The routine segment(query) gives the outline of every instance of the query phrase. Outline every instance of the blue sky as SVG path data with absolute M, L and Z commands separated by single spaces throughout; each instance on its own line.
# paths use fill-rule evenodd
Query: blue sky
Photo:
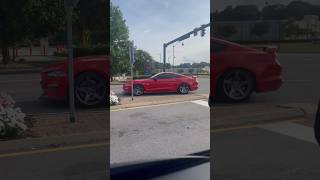
M 134 40 L 135 44 L 139 49 L 143 49 L 150 53 L 155 60 L 159 61 L 161 52 L 161 58 L 163 55 L 163 43 L 170 41 L 192 30 L 196 27 L 200 27 L 202 24 L 206 24 L 210 22 L 210 0 L 203 0 L 199 1 L 193 0 L 112 0 L 113 5 L 119 6 L 126 20 L 126 23 L 129 28 L 130 35 L 130 39 Z M 210 35 L 210 29 L 207 28 L 205 37 L 198 36 L 189 38 L 183 42 L 184 46 L 180 43 L 175 44 L 175 64 L 205 61 L 209 62 L 210 52 L 210 43 L 209 39 Z M 172 63 L 172 46 L 167 47 L 167 57 L 169 57 L 169 62 Z

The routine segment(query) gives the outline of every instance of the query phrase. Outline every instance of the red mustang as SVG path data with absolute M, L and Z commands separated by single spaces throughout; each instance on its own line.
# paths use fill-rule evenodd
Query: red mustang
M 181 94 L 186 94 L 190 91 L 193 91 L 198 89 L 198 82 L 196 77 L 194 76 L 191 77 L 171 72 L 161 72 L 147 79 L 141 79 L 133 80 L 133 90 L 134 95 L 138 96 L 143 94 L 146 93 L 154 93 L 173 92 L 177 92 Z M 123 85 L 123 91 L 126 93 L 131 93 L 132 91 L 132 81 L 130 80 Z
M 108 95 L 107 88 L 109 88 L 109 59 L 105 56 L 92 56 L 90 57 L 83 57 L 74 59 L 74 67 L 75 89 L 75 100 L 77 104 L 87 107 L 94 107 L 103 104 L 107 104 L 107 99 Z M 67 70 L 68 68 L 67 61 L 61 63 L 55 64 L 50 66 L 41 72 L 41 86 L 43 90 L 44 96 L 54 100 L 66 100 L 68 95 L 68 79 Z
M 211 38 L 210 67 L 211 70 L 210 75 L 210 104 L 212 104 L 214 98 L 235 101 L 241 101 L 249 98 L 252 92 L 265 92 L 279 89 L 282 83 L 282 67 L 277 59 L 276 48 L 263 48 L 263 50 L 259 50 L 255 48 L 250 48 L 242 46 L 238 44 L 215 38 Z

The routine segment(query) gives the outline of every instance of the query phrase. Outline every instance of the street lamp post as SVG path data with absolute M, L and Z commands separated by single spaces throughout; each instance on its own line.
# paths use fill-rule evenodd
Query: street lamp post
M 174 63 L 175 57 L 174 50 L 175 46 L 173 44 L 173 73 L 175 70 Z
M 78 4 L 79 0 L 65 0 L 66 15 L 67 23 L 67 37 L 68 57 L 68 79 L 69 99 L 69 106 L 70 110 L 69 119 L 71 123 L 74 123 L 75 121 L 75 111 L 74 92 L 74 73 L 73 54 L 73 46 L 72 27 L 72 20 L 73 8 Z

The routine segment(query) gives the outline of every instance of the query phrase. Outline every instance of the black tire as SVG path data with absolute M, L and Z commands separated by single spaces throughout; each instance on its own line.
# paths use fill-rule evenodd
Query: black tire
M 218 99 L 225 101 L 239 102 L 242 101 L 247 100 L 251 95 L 254 90 L 255 82 L 253 77 L 251 73 L 245 70 L 241 69 L 236 69 L 227 72 L 222 75 L 218 82 L 217 94 L 216 94 Z
M 188 94 L 190 90 L 190 86 L 188 84 L 184 83 L 183 83 L 179 85 L 178 89 L 178 93 L 183 94 Z
M 144 89 L 142 85 L 133 85 L 133 94 L 136 96 L 140 96 L 144 94 Z
M 108 104 L 107 99 L 107 81 L 104 77 L 100 75 L 95 73 L 88 72 L 86 73 L 82 73 L 76 77 L 75 78 L 75 101 L 77 105 L 88 108 L 92 108 Z

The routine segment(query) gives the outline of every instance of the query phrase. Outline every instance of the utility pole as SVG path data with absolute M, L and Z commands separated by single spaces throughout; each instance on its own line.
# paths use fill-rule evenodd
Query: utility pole
M 167 46 L 164 42 L 163 47 L 163 72 L 167 71 L 166 70 L 166 48 Z
M 78 4 L 79 0 L 65 0 L 66 15 L 67 23 L 67 36 L 68 56 L 68 79 L 69 99 L 69 107 L 70 111 L 69 118 L 70 122 L 73 123 L 75 122 L 75 108 L 74 95 L 74 73 L 73 54 L 73 49 L 72 24 L 72 20 L 73 8 Z
M 175 56 L 174 51 L 175 46 L 173 44 L 173 72 L 175 72 L 174 63 Z

